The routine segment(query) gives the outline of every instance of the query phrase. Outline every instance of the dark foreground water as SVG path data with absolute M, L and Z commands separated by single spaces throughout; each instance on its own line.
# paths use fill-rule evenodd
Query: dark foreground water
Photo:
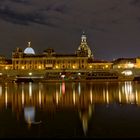
M 61 83 L 47 83 L 43 84 L 39 83 L 24 83 L 18 84 L 4 83 L 0 84 L 0 138 L 5 137 L 32 137 L 71 138 L 76 137 L 107 138 L 109 137 L 114 138 L 130 138 L 128 137 L 135 138 L 140 137 L 140 83 L 129 82 L 109 83 L 103 83 L 71 82 L 67 83 L 63 82 Z

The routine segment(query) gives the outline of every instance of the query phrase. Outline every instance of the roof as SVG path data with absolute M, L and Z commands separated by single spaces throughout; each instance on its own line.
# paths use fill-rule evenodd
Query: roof
M 35 54 L 35 52 L 33 48 L 29 47 L 27 47 L 24 51 L 25 54 Z

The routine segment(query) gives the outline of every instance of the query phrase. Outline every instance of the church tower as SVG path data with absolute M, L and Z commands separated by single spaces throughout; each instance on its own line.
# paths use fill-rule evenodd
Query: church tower
M 90 48 L 89 47 L 87 43 L 87 38 L 84 32 L 83 33 L 81 37 L 81 43 L 79 47 L 78 46 L 77 54 L 78 56 L 85 57 L 93 58 L 93 55 Z

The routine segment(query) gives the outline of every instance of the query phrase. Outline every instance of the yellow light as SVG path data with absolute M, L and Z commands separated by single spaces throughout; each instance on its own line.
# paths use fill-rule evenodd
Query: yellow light
M 104 66 L 107 68 L 108 68 L 108 65 Z
M 22 69 L 24 69 L 24 66 L 22 66 Z
M 134 64 L 132 63 L 128 63 L 126 67 L 129 68 L 133 68 L 134 66 Z
M 58 65 L 56 65 L 57 70 L 58 69 Z
M 76 68 L 74 64 L 73 67 L 74 70 Z
M 40 69 L 41 69 L 41 66 L 37 67 Z
M 92 65 L 88 66 L 91 68 L 92 68 Z
M 120 66 L 117 67 L 120 68 Z
M 6 69 L 8 69 L 7 65 L 5 68 Z
M 32 74 L 30 71 L 29 75 L 31 76 Z

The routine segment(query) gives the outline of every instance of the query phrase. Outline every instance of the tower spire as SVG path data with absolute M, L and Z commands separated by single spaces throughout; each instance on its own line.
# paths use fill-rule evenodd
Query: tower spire
M 80 56 L 85 56 L 90 58 L 94 56 L 93 55 L 90 48 L 89 47 L 87 42 L 87 38 L 85 33 L 83 30 L 81 37 L 81 43 L 79 47 L 78 48 L 77 54 Z
M 31 47 L 31 41 L 28 42 L 28 47 Z
M 87 44 L 87 38 L 84 31 L 82 32 L 81 41 L 81 45 L 83 43 Z

